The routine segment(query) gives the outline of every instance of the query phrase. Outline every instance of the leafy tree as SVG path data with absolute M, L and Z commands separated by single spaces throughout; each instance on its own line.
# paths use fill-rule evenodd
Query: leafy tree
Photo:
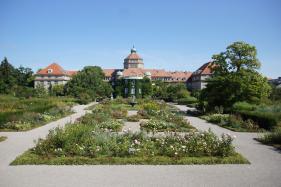
M 20 67 L 16 69 L 9 63 L 6 57 L 5 57 L 3 61 L 1 62 L 0 67 L 0 93 L 26 96 L 30 96 L 32 91 L 33 83 L 33 78 L 32 74 L 33 74 L 32 70 L 29 68 Z M 21 92 L 25 92 L 23 94 L 19 93 Z
M 152 88 L 152 97 L 154 98 L 166 100 L 168 99 L 167 84 L 162 81 L 158 80 L 154 82 Z
M 219 54 L 213 56 L 213 70 L 214 74 L 208 81 L 206 88 L 202 90 L 201 95 L 201 101 L 207 101 L 209 109 L 212 109 L 216 106 L 222 106 L 228 109 L 237 101 L 244 101 L 252 103 L 256 103 L 260 102 L 269 96 L 271 89 L 268 83 L 267 84 L 267 79 L 257 72 L 257 70 L 260 66 L 260 63 L 256 56 L 257 52 L 255 47 L 243 42 L 236 42 L 228 46 L 226 51 Z
M 6 57 L 5 57 L 3 61 L 1 62 L 0 67 L 0 93 L 2 93 L 6 94 L 11 93 L 13 87 L 15 87 L 17 83 L 16 73 L 16 69 L 9 63 Z
M 16 72 L 17 84 L 21 86 L 33 87 L 33 82 L 34 84 L 33 80 L 35 78 L 31 75 L 33 75 L 33 71 L 29 68 L 26 68 L 22 66 L 21 66 L 15 70 L 18 72 Z
M 50 90 L 50 94 L 54 96 L 64 96 L 64 85 L 63 84 L 59 84 L 57 85 L 53 85 Z
M 34 96 L 41 98 L 49 96 L 48 95 L 48 91 L 44 88 L 43 84 L 38 84 L 34 90 Z
M 162 99 L 168 101 L 175 101 L 179 99 L 188 97 L 190 94 L 185 85 L 185 84 L 180 83 L 174 84 L 169 84 L 165 83 L 162 81 L 157 81 L 154 83 L 153 90 L 153 94 L 152 94 L 154 98 Z
M 80 94 L 85 93 L 89 95 L 91 99 L 94 99 L 98 97 L 110 97 L 112 90 L 111 86 L 106 82 L 104 82 L 104 74 L 101 68 L 96 66 L 88 66 L 83 68 L 83 70 L 79 72 L 75 75 L 72 78 L 65 86 L 65 90 L 66 94 L 71 95 L 78 98 L 80 97 Z
M 270 99 L 273 101 L 281 101 L 281 88 L 276 86 L 277 85 L 271 85 L 272 87 L 272 92 L 270 96 Z
M 185 85 L 181 83 L 177 83 L 179 84 L 169 84 L 167 88 L 168 100 L 171 101 L 176 101 L 177 99 L 184 98 L 188 97 L 190 94 L 187 89 Z

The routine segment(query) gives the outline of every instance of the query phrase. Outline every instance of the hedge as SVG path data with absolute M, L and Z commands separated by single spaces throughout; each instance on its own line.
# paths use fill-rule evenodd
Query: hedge
M 194 97 L 185 97 L 187 98 L 182 98 L 177 100 L 177 103 L 182 105 L 193 104 L 198 102 L 198 100 Z
M 279 121 L 280 123 L 281 116 L 279 115 L 274 114 L 270 113 L 261 112 L 255 111 L 240 111 L 236 113 L 242 116 L 241 117 L 244 119 L 242 120 L 251 119 L 259 125 L 259 127 L 267 130 L 271 130 L 278 126 Z

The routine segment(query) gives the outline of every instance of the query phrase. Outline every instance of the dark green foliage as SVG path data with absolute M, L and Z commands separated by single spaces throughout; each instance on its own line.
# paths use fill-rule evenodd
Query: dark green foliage
M 64 96 L 64 85 L 60 84 L 56 85 L 51 86 L 50 93 L 49 94 L 53 96 Z
M 152 96 L 157 99 L 161 99 L 170 102 L 177 102 L 178 99 L 186 98 L 190 96 L 190 94 L 187 89 L 185 84 L 181 83 L 170 84 L 165 83 L 162 81 L 156 81 L 154 86 L 153 87 L 153 94 Z
M 32 75 L 33 73 L 31 69 L 22 67 L 22 66 L 17 69 L 12 66 L 8 61 L 6 57 L 0 64 L 0 94 L 10 94 L 17 95 L 21 97 L 28 97 L 32 95 L 30 91 L 33 86 L 33 79 Z M 24 92 L 22 95 L 22 91 Z
M 134 95 L 137 98 L 141 98 L 150 97 L 152 94 L 152 84 L 150 79 L 145 77 L 146 78 L 140 79 L 131 80 L 127 79 L 117 79 L 114 86 L 114 97 L 122 96 L 122 97 L 126 98 L 130 97 Z M 132 92 L 132 88 L 134 87 L 135 92 L 133 94 Z M 125 93 L 125 88 L 127 91 L 127 93 Z
M 281 99 L 281 88 L 274 85 L 270 85 L 272 86 L 272 92 L 270 96 L 270 99 L 274 102 L 279 101 L 280 103 Z
M 254 121 L 261 128 L 265 129 L 270 130 L 274 128 L 280 124 L 281 120 L 281 109 L 280 104 L 272 105 L 251 105 L 247 103 L 243 102 L 241 103 L 236 103 L 233 108 L 234 111 L 236 115 L 240 115 L 243 119 L 243 120 L 247 120 L 249 119 Z
M 177 103 L 183 105 L 194 104 L 198 102 L 198 100 L 194 97 L 189 96 L 189 97 L 182 98 L 177 100 Z
M 240 111 L 244 110 L 242 111 L 252 111 L 256 109 L 257 107 L 258 106 L 245 102 L 238 102 L 234 104 L 232 108 L 234 109 L 232 110 L 237 112 Z
M 3 58 L 5 59 L 1 62 L 0 69 L 0 93 L 5 94 L 10 93 L 12 92 L 12 88 L 16 86 L 17 84 L 16 74 L 17 72 L 15 68 L 8 62 L 7 58 Z
M 75 75 L 72 78 L 65 86 L 65 91 L 67 95 L 70 95 L 80 99 L 80 97 L 85 98 L 86 96 L 86 94 L 93 100 L 98 97 L 110 97 L 112 90 L 111 86 L 106 82 L 104 82 L 104 74 L 101 68 L 96 66 L 87 66 L 81 71 L 80 71 Z M 81 96 L 82 92 L 85 95 Z M 85 99 L 83 102 L 86 101 Z
M 219 54 L 213 56 L 213 70 L 214 74 L 208 81 L 208 83 L 205 89 L 203 89 L 200 98 L 201 102 L 206 100 L 207 104 L 207 109 L 213 110 L 215 106 L 223 106 L 227 112 L 229 111 L 234 103 L 241 101 L 245 101 L 251 103 L 259 103 L 268 97 L 270 93 L 271 89 L 267 81 L 268 80 L 256 71 L 260 67 L 260 63 L 256 57 L 256 51 L 255 47 L 243 42 L 236 42 L 229 46 L 228 46 L 226 51 Z
M 259 127 L 265 129 L 270 130 L 276 127 L 277 127 L 278 124 L 281 118 L 281 116 L 271 113 L 267 113 L 256 111 L 239 111 L 239 113 L 244 120 L 249 119 L 251 119 L 259 125 Z
M 147 97 L 150 97 L 152 94 L 152 84 L 150 79 L 149 78 L 145 78 L 142 80 L 141 87 L 142 96 L 143 98 Z
M 93 98 L 87 93 L 82 93 L 84 92 L 80 93 L 77 97 L 79 104 L 87 104 L 92 101 Z

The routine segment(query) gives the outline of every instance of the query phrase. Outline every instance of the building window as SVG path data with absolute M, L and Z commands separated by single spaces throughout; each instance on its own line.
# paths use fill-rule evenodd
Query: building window
M 54 71 L 52 69 L 48 69 L 47 71 L 48 73 L 52 73 Z

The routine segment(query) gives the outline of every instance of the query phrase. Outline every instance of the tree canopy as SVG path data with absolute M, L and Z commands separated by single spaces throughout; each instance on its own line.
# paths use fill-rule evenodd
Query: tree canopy
M 3 61 L 1 62 L 0 67 L 0 93 L 5 94 L 9 94 L 20 95 L 24 93 L 25 93 L 27 89 L 29 93 L 30 92 L 29 88 L 33 87 L 33 78 L 32 74 L 33 74 L 32 70 L 29 68 L 25 68 L 21 66 L 18 68 L 13 67 L 8 61 L 6 57 L 5 57 Z
M 94 99 L 98 97 L 110 97 L 111 93 L 112 93 L 112 89 L 109 83 L 103 81 L 104 79 L 104 74 L 101 68 L 97 66 L 86 66 L 88 67 L 84 67 L 82 71 L 80 71 L 75 75 L 72 78 L 65 86 L 65 90 L 68 95 L 71 95 L 78 98 L 82 95 L 86 97 L 88 97 L 88 96 L 92 99 Z
M 201 101 L 207 101 L 210 108 L 214 108 L 216 106 L 222 106 L 226 108 L 230 108 L 235 102 L 242 101 L 246 101 L 252 103 L 257 103 L 269 96 L 271 89 L 267 81 L 268 80 L 256 71 L 260 68 L 260 63 L 256 56 L 257 54 L 256 48 L 244 42 L 235 42 L 227 47 L 225 52 L 219 54 L 213 55 L 213 76 L 208 81 L 206 88 L 202 90 L 201 97 Z

